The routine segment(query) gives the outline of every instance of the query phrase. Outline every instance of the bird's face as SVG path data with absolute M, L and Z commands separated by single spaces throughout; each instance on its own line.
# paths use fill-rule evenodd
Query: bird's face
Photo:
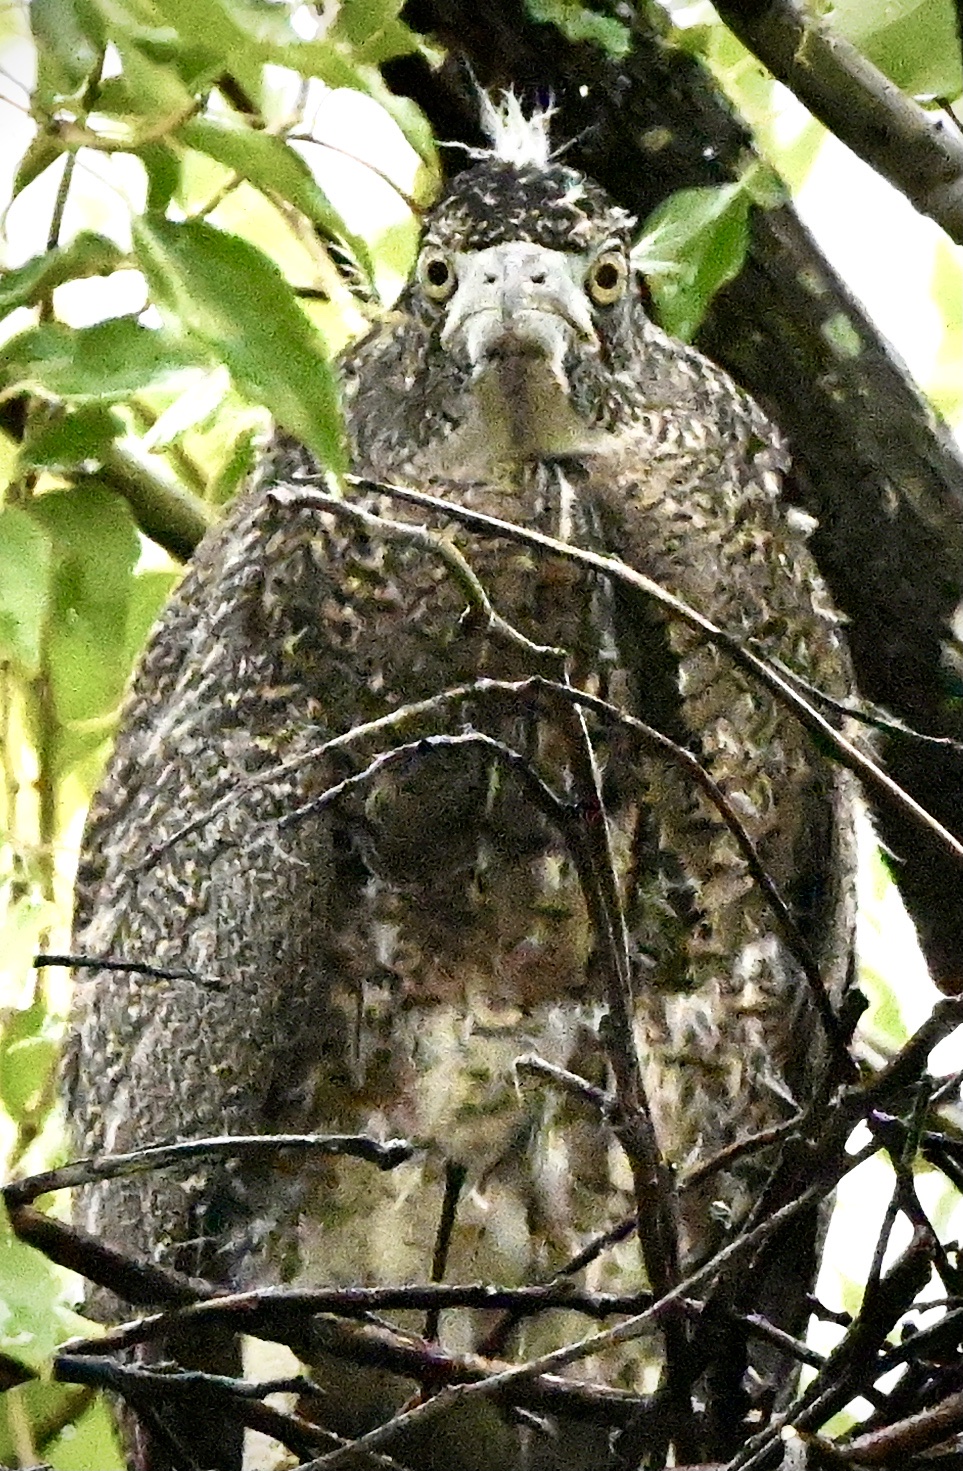
M 458 481 L 517 481 L 517 470 L 543 459 L 599 453 L 609 438 L 636 420 L 646 401 L 641 379 L 650 332 L 629 255 L 631 218 L 589 179 L 561 164 L 518 165 L 493 156 L 460 174 L 427 219 L 416 271 L 401 298 L 390 328 L 373 333 L 347 361 L 349 420 L 357 462 L 384 476 L 401 473 Z
M 436 353 L 461 387 L 461 421 L 452 437 L 451 452 L 464 460 L 519 460 L 574 453 L 589 448 L 604 428 L 598 409 L 602 385 L 617 367 L 619 341 L 631 334 L 630 271 L 626 216 L 571 169 L 524 170 L 491 164 L 464 174 L 429 223 L 411 290 Z
M 562 387 L 567 388 L 565 364 L 572 350 L 598 351 L 598 340 L 585 288 L 587 262 L 582 255 L 555 250 L 527 241 L 515 241 L 464 254 L 454 259 L 431 245 L 423 253 L 418 267 L 423 289 L 437 299 L 444 294 L 450 298 L 439 340 L 446 348 L 466 358 L 475 379 L 513 359 L 544 363 Z
M 599 357 L 601 344 L 593 307 L 611 308 L 624 294 L 629 273 L 624 251 L 616 240 L 601 250 L 576 252 L 555 249 L 527 240 L 515 240 L 472 251 L 451 252 L 431 243 L 423 249 L 418 266 L 419 287 L 428 299 L 445 307 L 437 328 L 440 345 L 467 372 L 469 392 L 478 420 L 476 427 L 484 433 L 495 457 L 517 458 L 571 452 L 586 445 L 591 429 L 573 407 L 568 371 L 571 364 Z

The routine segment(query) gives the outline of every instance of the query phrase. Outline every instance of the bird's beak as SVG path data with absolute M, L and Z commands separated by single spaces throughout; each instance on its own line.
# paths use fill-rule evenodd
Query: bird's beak
M 538 359 L 545 363 L 560 386 L 568 387 L 564 365 L 571 346 L 598 343 L 582 282 L 586 263 L 579 256 L 526 242 L 511 242 L 463 256 L 458 266 L 458 283 L 449 304 L 441 339 L 445 347 L 464 352 L 476 377 L 507 359 Z

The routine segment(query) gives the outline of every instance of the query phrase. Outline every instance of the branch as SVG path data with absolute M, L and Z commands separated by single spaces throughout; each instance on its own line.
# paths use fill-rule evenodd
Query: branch
M 309 1317 L 320 1314 L 356 1319 L 393 1311 L 446 1312 L 459 1309 L 483 1312 L 509 1311 L 525 1317 L 552 1311 L 576 1312 L 598 1321 L 614 1315 L 633 1315 L 652 1304 L 652 1293 L 645 1291 L 625 1295 L 581 1290 L 565 1280 L 549 1284 L 508 1287 L 484 1283 L 454 1284 L 433 1282 L 371 1287 L 262 1288 L 205 1299 L 202 1305 L 180 1304 L 186 1311 L 160 1313 L 127 1323 L 89 1340 L 73 1340 L 64 1350 L 87 1356 L 118 1352 L 163 1336 L 198 1319 L 205 1322 L 240 1319 L 249 1333 L 257 1337 L 260 1322 L 279 1321 L 284 1315 Z
M 460 1399 L 478 1394 L 499 1395 L 510 1389 L 513 1397 L 522 1383 L 542 1377 L 650 1333 L 668 1313 L 681 1310 L 686 1299 L 718 1276 L 723 1269 L 731 1270 L 737 1262 L 744 1262 L 767 1240 L 790 1221 L 828 1195 L 843 1176 L 880 1149 L 875 1140 L 857 1153 L 835 1160 L 803 1194 L 774 1213 L 752 1231 L 737 1238 L 643 1312 L 611 1328 L 589 1336 L 521 1364 L 511 1366 L 476 1383 L 447 1388 L 432 1399 L 406 1411 L 354 1441 L 351 1447 L 322 1457 L 300 1471 L 330 1471 L 352 1460 L 356 1454 L 388 1445 L 413 1424 L 433 1419 Z
M 247 1136 L 222 1136 L 151 1146 L 126 1153 L 100 1155 L 84 1159 L 7 1184 L 0 1191 L 8 1208 L 28 1204 L 49 1191 L 91 1184 L 96 1181 L 124 1178 L 196 1159 L 217 1156 L 230 1158 L 274 1153 L 290 1149 L 332 1156 L 353 1156 L 369 1161 L 383 1170 L 393 1169 L 413 1156 L 415 1149 L 413 1145 L 398 1139 L 383 1143 L 367 1135 L 266 1134 Z
M 888 1335 L 930 1278 L 931 1260 L 927 1242 L 916 1232 L 910 1245 L 893 1264 L 874 1290 L 866 1293 L 858 1316 L 809 1385 L 785 1410 L 773 1417 L 763 1432 L 749 1440 L 733 1460 L 731 1471 L 757 1471 L 774 1464 L 783 1428 L 790 1425 L 797 1430 L 815 1430 L 846 1405 L 849 1400 L 870 1388 L 879 1374 L 879 1351 Z
M 847 40 L 833 32 L 822 17 L 791 0 L 716 0 L 715 8 L 728 27 L 780 82 L 786 84 L 822 123 L 901 192 L 922 212 L 937 222 L 956 243 L 963 244 L 963 138 L 909 98 Z
M 611 1095 L 579 1075 L 547 1060 L 534 1053 L 527 1053 L 515 1059 L 514 1069 L 517 1074 L 525 1072 L 548 1079 L 561 1091 L 590 1104 L 605 1118 L 613 1106 L 614 1101 Z
M 279 1391 L 303 1394 L 314 1388 L 307 1379 L 257 1385 L 234 1380 L 226 1376 L 183 1370 L 176 1372 L 150 1370 L 138 1365 L 123 1365 L 104 1359 L 64 1353 L 54 1358 L 53 1377 L 56 1382 L 78 1384 L 113 1392 L 121 1396 L 137 1411 L 174 1405 L 193 1415 L 209 1415 L 215 1407 L 221 1412 L 226 1409 L 240 1424 L 273 1438 L 303 1459 L 311 1455 L 321 1443 L 330 1442 L 332 1436 L 310 1421 L 260 1402 L 262 1396 Z
M 890 1464 L 899 1465 L 907 1455 L 927 1450 L 944 1442 L 963 1428 L 963 1392 L 958 1391 L 949 1395 L 936 1405 L 887 1427 L 865 1434 L 836 1449 L 845 1461 L 855 1463 L 858 1467 Z
M 511 1371 L 513 1366 L 469 1353 L 455 1353 L 383 1323 L 361 1322 L 320 1312 L 318 1303 L 351 1297 L 351 1291 L 262 1291 L 225 1296 L 125 1324 L 101 1339 L 75 1340 L 65 1346 L 66 1356 L 92 1362 L 120 1350 L 166 1338 L 175 1330 L 181 1336 L 217 1325 L 271 1341 L 290 1343 L 309 1356 L 320 1352 L 362 1366 L 394 1373 L 430 1388 L 440 1385 L 485 1385 Z M 526 1383 L 497 1396 L 505 1402 L 544 1412 L 562 1413 L 581 1420 L 626 1425 L 646 1402 L 640 1395 L 603 1384 L 585 1383 L 549 1375 L 526 1376 Z M 414 1289 L 385 1289 L 385 1297 L 430 1305 L 450 1306 L 442 1294 L 434 1296 L 426 1285 Z M 466 1301 L 481 1300 L 482 1288 L 454 1288 L 450 1292 Z
M 227 982 L 215 977 L 204 977 L 188 969 L 176 967 L 159 966 L 119 958 L 76 953 L 64 954 L 39 952 L 31 959 L 34 970 L 50 967 L 103 971 L 134 974 L 157 980 L 184 980 L 214 990 L 226 990 Z
M 653 581 L 616 558 L 573 546 L 528 528 L 524 528 L 446 500 L 407 488 L 348 477 L 351 483 L 439 513 L 471 528 L 536 548 L 581 565 L 647 596 L 672 616 L 726 650 L 734 660 L 795 713 L 804 728 L 831 748 L 837 761 L 858 776 L 871 795 L 897 810 L 934 836 L 957 861 L 963 862 L 963 844 L 882 770 L 828 723 L 769 663 L 751 652 L 745 645 Z
M 466 597 L 475 625 L 529 656 L 539 668 L 544 665 L 551 674 L 562 674 L 568 654 L 565 649 L 534 643 L 498 614 L 480 580 L 458 547 L 419 522 L 400 522 L 367 510 L 338 495 L 312 492 L 307 502 L 303 491 L 282 484 L 271 487 L 269 494 L 277 503 L 295 509 L 306 505 L 353 522 L 374 535 L 412 545 L 442 561 L 456 585 Z
M 184 561 L 188 559 L 205 533 L 217 519 L 208 506 L 181 484 L 160 459 L 141 450 L 132 437 L 121 441 L 113 441 L 105 452 L 102 467 L 94 477 L 127 501 L 138 528 L 177 560 Z

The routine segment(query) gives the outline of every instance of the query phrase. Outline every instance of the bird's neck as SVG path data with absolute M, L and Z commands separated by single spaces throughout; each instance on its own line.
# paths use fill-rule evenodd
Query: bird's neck
M 462 423 L 430 452 L 435 472 L 455 481 L 487 479 L 496 483 L 513 483 L 527 479 L 533 466 L 549 459 L 578 456 L 592 450 L 600 435 L 572 407 L 568 384 L 543 356 L 521 351 L 500 355 L 478 374 L 464 395 Z

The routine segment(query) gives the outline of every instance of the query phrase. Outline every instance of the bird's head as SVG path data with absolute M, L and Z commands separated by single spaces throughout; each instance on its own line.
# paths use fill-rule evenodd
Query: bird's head
M 403 325 L 396 336 L 405 353 L 405 393 L 419 400 L 420 423 L 409 425 L 408 440 L 447 450 L 437 466 L 451 475 L 460 467 L 483 471 L 485 464 L 578 453 L 623 422 L 637 391 L 640 336 L 646 331 L 640 284 L 629 257 L 633 219 L 592 182 L 549 154 L 546 112 L 526 117 L 511 96 L 499 110 L 483 102 L 493 146 L 458 176 L 427 218 L 414 275 L 399 303 Z

